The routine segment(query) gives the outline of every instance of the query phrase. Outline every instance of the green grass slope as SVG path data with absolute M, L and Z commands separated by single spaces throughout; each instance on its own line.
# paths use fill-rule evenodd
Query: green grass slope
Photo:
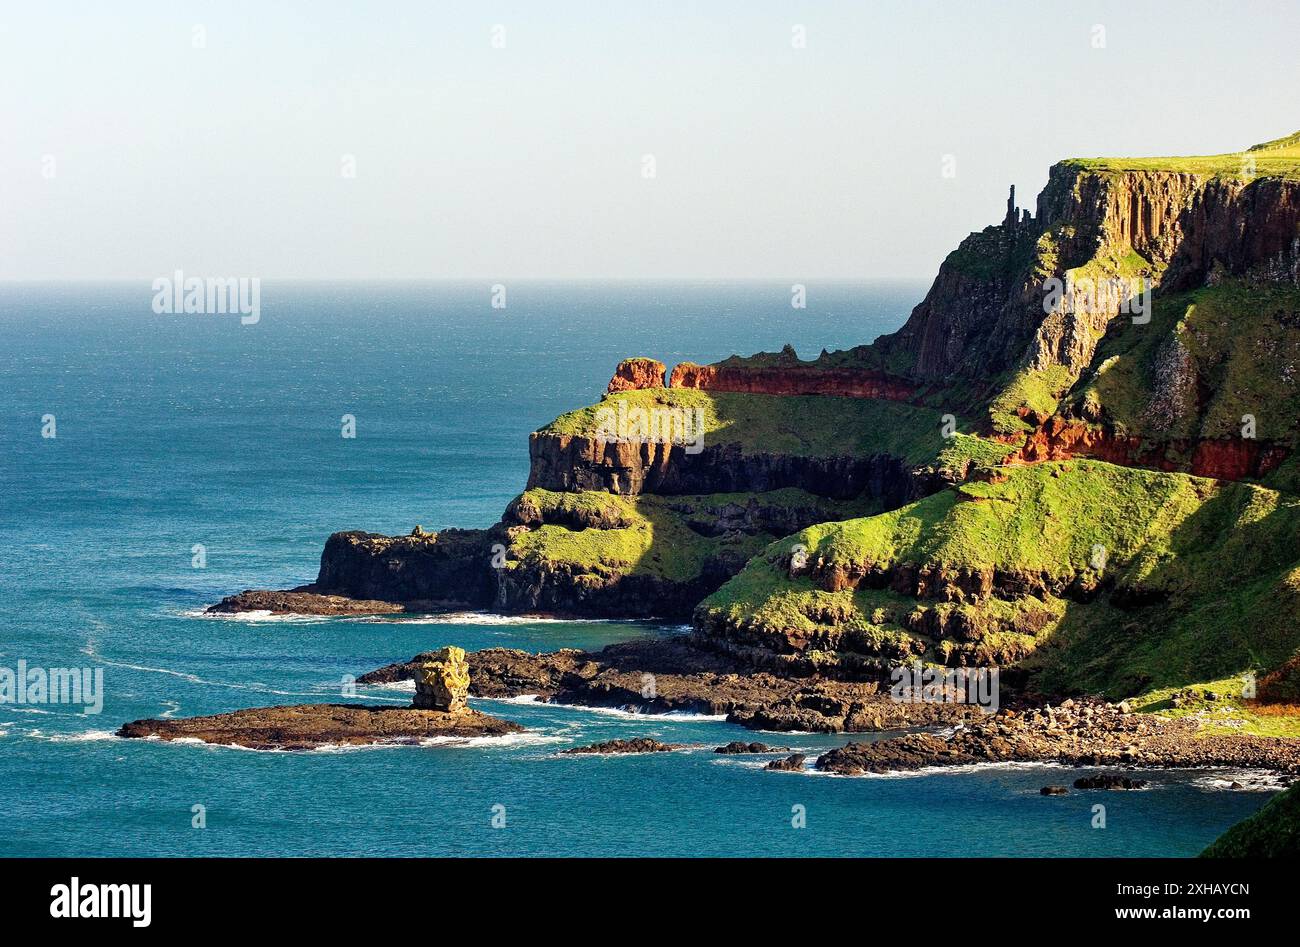
M 1256 438 L 1294 445 L 1300 416 L 1300 289 L 1287 285 L 1254 285 L 1238 280 L 1225 281 L 1179 294 L 1156 294 L 1150 324 L 1125 326 L 1107 335 L 1094 360 L 1094 370 L 1083 378 L 1069 400 L 1074 413 L 1099 419 L 1118 433 L 1155 440 L 1240 437 L 1245 416 L 1254 418 Z
M 767 548 L 697 609 L 697 623 L 706 631 L 787 652 L 804 648 L 891 659 L 905 636 L 908 653 L 936 662 L 1017 663 L 1031 673 L 1036 687 L 1047 693 L 1104 692 L 1119 698 L 1157 687 L 1191 684 L 1279 666 L 1300 647 L 1300 500 L 1260 487 L 1082 461 L 1007 468 L 997 482 L 968 482 L 889 513 L 810 527 Z M 899 592 L 899 573 L 928 575 L 925 595 Z M 790 555 L 797 544 L 807 548 L 808 573 L 791 576 Z M 989 592 L 961 576 L 986 576 Z M 871 651 L 876 641 L 889 642 L 885 652 Z
M 515 530 L 508 548 L 506 568 L 537 567 L 552 571 L 560 567 L 601 581 L 629 575 L 648 575 L 683 584 L 698 579 L 712 563 L 728 559 L 738 566 L 774 540 L 812 521 L 850 516 L 868 509 L 870 501 L 834 501 L 793 488 L 752 494 L 716 494 L 700 496 L 662 496 L 646 494 L 628 497 L 598 492 L 564 493 L 538 489 L 528 490 L 511 507 L 528 509 L 529 528 Z

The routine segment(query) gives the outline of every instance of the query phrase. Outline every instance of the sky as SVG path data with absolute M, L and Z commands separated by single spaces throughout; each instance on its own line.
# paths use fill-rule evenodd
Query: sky
M 915 0 L 651 2 L 235 2 L 0 2 L 0 280 L 147 279 L 179 269 L 191 275 L 279 278 L 555 278 L 850 279 L 930 277 L 962 236 L 1002 219 L 1009 184 L 1030 208 L 1052 161 L 1075 156 L 1224 153 L 1300 130 L 1300 3 L 919 2 Z

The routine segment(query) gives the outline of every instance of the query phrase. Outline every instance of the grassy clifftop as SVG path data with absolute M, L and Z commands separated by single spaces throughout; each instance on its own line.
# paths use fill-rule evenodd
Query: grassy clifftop
M 1243 152 L 1204 156 L 1188 156 L 1070 159 L 1063 164 L 1088 171 L 1165 171 L 1242 179 L 1264 176 L 1300 179 L 1300 131 L 1288 136 L 1255 145 Z
M 1008 448 L 971 436 L 972 422 L 957 418 L 955 435 L 944 438 L 942 411 L 890 401 L 809 395 L 787 396 L 682 389 L 640 389 L 605 396 L 600 403 L 566 413 L 537 432 L 595 438 L 600 435 L 602 410 L 652 413 L 666 409 L 702 419 L 705 446 L 735 446 L 744 454 L 784 454 L 803 457 L 867 456 L 886 454 L 912 464 L 951 465 L 971 458 L 980 463 L 994 463 L 1006 455 Z

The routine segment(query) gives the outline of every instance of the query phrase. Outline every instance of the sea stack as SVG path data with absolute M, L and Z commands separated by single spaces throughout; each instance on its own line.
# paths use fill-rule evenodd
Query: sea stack
M 416 692 L 412 706 L 418 709 L 433 709 L 455 714 L 464 713 L 467 709 L 467 700 L 470 680 L 469 667 L 463 648 L 447 646 L 434 653 L 417 667 L 415 676 Z

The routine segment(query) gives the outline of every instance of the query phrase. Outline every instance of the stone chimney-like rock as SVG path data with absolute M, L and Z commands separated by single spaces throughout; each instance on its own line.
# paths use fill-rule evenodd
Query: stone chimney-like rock
M 416 691 L 413 703 L 414 708 L 438 710 L 456 714 L 466 712 L 470 678 L 469 669 L 463 648 L 447 646 L 434 653 L 417 667 L 415 675 Z
M 618 365 L 607 389 L 607 393 L 612 393 L 631 390 L 663 388 L 665 384 L 666 365 L 658 360 L 642 357 L 623 359 Z

